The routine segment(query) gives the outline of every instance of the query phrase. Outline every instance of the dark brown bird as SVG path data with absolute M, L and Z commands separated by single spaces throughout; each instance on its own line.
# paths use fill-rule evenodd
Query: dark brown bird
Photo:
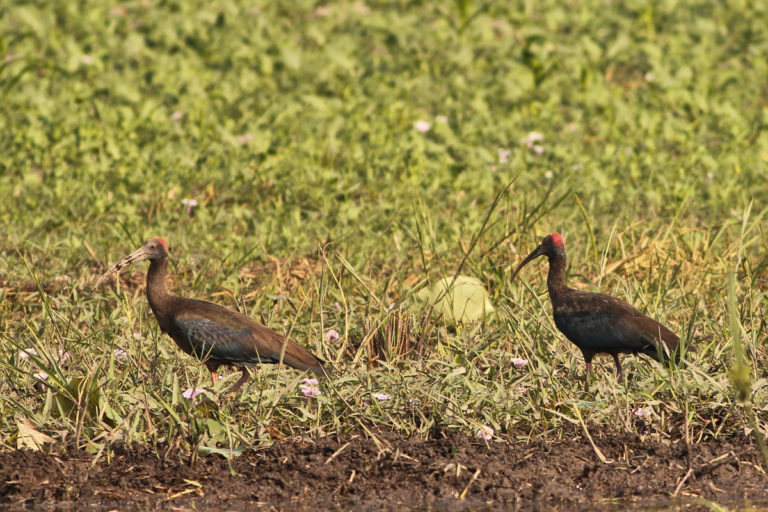
M 624 374 L 618 357 L 620 353 L 642 353 L 658 361 L 667 362 L 670 358 L 664 347 L 674 354 L 675 361 L 679 362 L 678 344 L 680 338 L 663 325 L 642 313 L 626 302 L 605 294 L 580 291 L 568 287 L 565 282 L 566 266 L 565 244 L 562 236 L 557 232 L 545 237 L 539 246 L 522 261 L 513 274 L 512 280 L 524 265 L 540 256 L 547 256 L 549 263 L 547 286 L 553 308 L 553 315 L 557 328 L 582 351 L 586 364 L 585 386 L 588 390 L 591 362 L 595 354 L 607 353 L 613 356 L 619 378 Z
M 207 301 L 173 296 L 166 292 L 166 280 L 168 264 L 168 251 L 165 241 L 159 237 L 149 240 L 139 249 L 117 263 L 96 282 L 95 288 L 112 274 L 137 261 L 149 260 L 150 264 L 147 276 L 146 289 L 147 299 L 162 331 L 168 334 L 185 353 L 197 356 L 209 369 L 214 386 L 218 380 L 217 369 L 222 365 L 241 367 L 242 376 L 226 393 L 236 392 L 249 377 L 247 369 L 261 363 L 284 363 L 294 368 L 311 371 L 320 377 L 326 374 L 321 361 L 301 346 L 246 316 L 229 308 Z

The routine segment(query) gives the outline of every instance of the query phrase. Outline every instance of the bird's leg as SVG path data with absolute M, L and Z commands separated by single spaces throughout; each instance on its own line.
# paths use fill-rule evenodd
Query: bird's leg
M 586 362 L 585 383 L 585 391 L 588 392 L 589 390 L 589 380 L 590 372 L 592 364 L 590 360 Z
M 613 353 L 615 354 L 612 354 L 614 361 L 616 365 L 617 376 L 620 382 L 621 381 L 623 380 L 623 369 L 619 359 L 619 357 L 617 353 Z
M 239 380 L 223 393 L 226 394 L 224 395 L 233 393 L 237 391 L 242 386 L 245 381 L 249 379 L 250 375 L 246 366 L 241 367 L 242 374 Z

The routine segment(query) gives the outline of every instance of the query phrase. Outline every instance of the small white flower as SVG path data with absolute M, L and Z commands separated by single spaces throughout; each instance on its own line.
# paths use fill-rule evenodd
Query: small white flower
M 438 115 L 435 119 L 436 122 L 442 124 L 446 124 L 448 123 L 448 119 L 446 116 L 442 115 Z
M 113 354 L 114 358 L 118 360 L 119 362 L 123 362 L 125 357 L 127 357 L 127 353 L 125 350 L 121 349 L 115 349 L 114 351 L 113 349 Z
M 511 155 L 511 151 L 507 149 L 499 149 L 498 152 L 499 163 L 502 164 L 507 164 L 509 161 Z
M 533 150 L 535 154 L 540 155 L 542 155 L 544 151 L 544 148 L 540 145 L 533 145 L 531 149 Z
M 388 394 L 382 393 L 373 393 L 372 396 L 379 401 L 385 401 L 390 399 L 392 397 Z
M 59 282 L 65 281 L 64 282 L 71 280 L 70 276 L 66 275 L 59 275 L 54 278 L 54 281 Z
M 583 164 L 581 163 L 576 163 L 578 164 L 574 164 L 571 168 L 573 171 L 577 171 L 582 169 L 583 168 Z
M 426 121 L 420 120 L 413 123 L 413 127 L 418 131 L 422 133 L 425 133 L 429 131 L 431 127 L 431 123 L 430 123 Z
M 515 366 L 517 369 L 521 369 L 528 365 L 529 363 L 530 362 L 526 359 L 520 358 L 514 358 L 513 357 L 512 362 Z
M 89 55 L 82 55 L 80 61 L 81 59 L 81 63 L 85 65 L 91 65 L 93 62 L 93 58 Z
M 184 115 L 182 112 L 178 111 L 174 111 L 171 115 L 170 118 L 175 121 L 180 120 L 182 119 Z
M 553 172 L 550 170 L 545 172 L 545 178 L 550 179 L 554 178 L 553 177 Z
M 706 176 L 708 182 L 712 181 L 714 177 L 714 173 L 712 172 L 708 172 Z
M 518 386 L 516 389 L 517 392 L 520 393 L 525 393 L 528 389 L 527 387 L 523 386 Z
M 487 425 L 482 425 L 475 433 L 476 437 L 486 440 L 491 440 L 494 435 L 494 429 Z
M 45 372 L 41 371 L 36 373 L 32 376 L 39 381 L 44 381 L 48 379 L 49 375 Z

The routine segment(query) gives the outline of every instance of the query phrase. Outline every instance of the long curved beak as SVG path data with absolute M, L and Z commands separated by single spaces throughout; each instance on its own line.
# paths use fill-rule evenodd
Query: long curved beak
M 102 283 L 111 275 L 128 266 L 135 262 L 148 259 L 149 253 L 145 247 L 141 247 L 115 264 L 104 274 L 100 277 L 94 285 L 93 289 L 97 288 Z
M 529 254 L 518 266 L 515 270 L 512 276 L 511 280 L 513 280 L 521 269 L 527 264 L 538 257 L 543 255 L 544 253 L 543 247 L 540 244 L 536 249 Z

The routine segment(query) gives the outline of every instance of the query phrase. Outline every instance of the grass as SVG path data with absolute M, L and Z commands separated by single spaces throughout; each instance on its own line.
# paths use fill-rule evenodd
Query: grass
M 385 428 L 425 437 L 445 429 L 473 433 L 486 424 L 498 434 L 530 432 L 525 438 L 561 436 L 560 425 L 572 423 L 690 442 L 727 436 L 758 425 L 768 409 L 766 378 L 766 216 L 768 151 L 766 69 L 766 7 L 760 2 L 628 2 L 362 3 L 201 2 L 191 1 L 60 4 L 7 1 L 0 9 L 0 222 L 4 226 L 0 264 L 0 442 L 4 450 L 27 444 L 22 423 L 58 442 L 103 453 L 114 442 L 134 441 L 209 453 L 282 438 Z M 207 372 L 160 332 L 142 293 L 144 265 L 125 270 L 118 285 L 90 290 L 98 274 L 153 235 L 169 240 L 175 292 L 227 304 L 292 337 L 334 365 L 321 396 L 306 400 L 299 389 L 305 375 L 286 368 L 264 368 L 237 398 L 222 407 L 209 392 L 192 401 L 181 397 L 185 388 L 209 387 Z M 544 234 L 562 231 L 568 248 L 570 284 L 582 289 L 604 291 L 629 301 L 681 334 L 687 349 L 682 367 L 671 372 L 641 357 L 625 357 L 628 382 L 616 383 L 610 359 L 599 358 L 590 394 L 582 392 L 583 359 L 555 328 L 546 292 L 544 262 L 529 266 L 513 283 L 510 272 Z M 421 288 L 459 271 L 484 282 L 496 312 L 478 324 L 449 325 L 412 299 Z M 738 394 L 727 375 L 734 363 L 744 376 Z M 734 273 L 732 309 L 729 315 L 727 278 Z M 743 358 L 733 362 L 735 340 L 743 343 Z M 200 203 L 192 216 L 182 199 Z M 530 364 L 518 369 L 511 359 L 524 357 Z M 43 384 L 33 376 L 42 369 L 50 376 Z M 39 356 L 21 358 L 25 348 L 35 348 Z M 430 124 L 426 133 L 414 128 L 419 120 Z M 60 363 L 59 349 L 72 357 Z

